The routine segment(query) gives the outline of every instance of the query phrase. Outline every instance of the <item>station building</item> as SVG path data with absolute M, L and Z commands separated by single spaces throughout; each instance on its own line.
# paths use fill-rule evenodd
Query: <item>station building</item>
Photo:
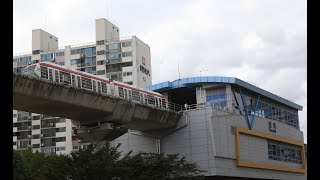
M 205 172 L 206 178 L 225 177 L 268 179 L 306 179 L 306 159 L 305 155 L 303 133 L 300 129 L 299 124 L 298 111 L 302 111 L 302 106 L 285 99 L 237 78 L 229 77 L 207 76 L 209 77 L 195 77 L 185 78 L 170 82 L 165 82 L 146 87 L 146 89 L 161 93 L 171 102 L 184 105 L 183 115 L 176 128 L 159 132 L 132 132 L 124 135 L 112 142 L 114 146 L 121 142 L 121 150 L 125 152 L 132 150 L 136 152 L 143 151 L 171 154 L 180 154 L 192 162 L 196 162 Z

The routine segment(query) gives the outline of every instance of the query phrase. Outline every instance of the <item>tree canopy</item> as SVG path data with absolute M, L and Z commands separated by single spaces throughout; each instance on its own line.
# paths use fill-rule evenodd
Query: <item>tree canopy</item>
M 95 145 L 90 145 L 85 149 L 80 149 L 67 155 L 59 154 L 61 155 L 53 154 L 46 155 L 41 152 L 35 152 L 31 149 L 21 150 L 13 150 L 13 179 L 19 180 L 22 179 L 33 179 L 37 180 L 44 179 L 61 179 L 84 180 L 88 179 L 93 180 L 97 179 L 124 180 L 134 179 L 145 180 L 185 179 L 189 177 L 193 179 L 204 179 L 203 172 L 196 163 L 191 163 L 187 161 L 185 157 L 181 157 L 177 154 L 166 154 L 148 153 L 142 152 L 133 154 L 131 151 L 123 156 L 118 150 L 120 144 L 116 147 L 108 147 L 107 145 L 97 150 Z

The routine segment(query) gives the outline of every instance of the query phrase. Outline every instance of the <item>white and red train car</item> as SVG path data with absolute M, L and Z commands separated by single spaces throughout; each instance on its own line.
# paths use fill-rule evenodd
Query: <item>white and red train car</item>
M 38 79 L 43 79 L 66 85 L 72 86 L 96 92 L 103 94 L 106 94 L 122 98 L 130 101 L 134 101 L 143 104 L 164 108 L 166 108 L 166 104 L 164 96 L 159 93 L 132 86 L 121 82 L 115 81 L 111 81 L 107 78 L 101 77 L 96 76 L 92 74 L 76 70 L 72 70 L 69 68 L 56 64 L 48 62 L 41 62 L 34 64 L 30 65 L 25 68 L 22 74 L 28 75 Z

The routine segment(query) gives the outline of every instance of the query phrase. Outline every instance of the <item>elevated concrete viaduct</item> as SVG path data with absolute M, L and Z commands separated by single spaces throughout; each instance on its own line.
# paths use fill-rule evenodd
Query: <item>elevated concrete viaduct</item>
M 176 126 L 182 114 L 178 112 L 166 109 L 153 107 L 129 101 L 116 97 L 69 86 L 62 85 L 54 82 L 43 80 L 39 80 L 26 76 L 13 73 L 13 109 L 30 112 L 71 119 L 79 122 L 84 126 L 90 124 L 99 122 L 98 124 L 105 122 L 112 123 L 111 129 L 121 129 L 121 133 L 125 129 L 132 129 L 142 131 L 146 131 L 173 128 Z M 95 128 L 88 127 L 88 133 L 93 130 L 98 131 L 100 127 L 107 127 L 105 126 L 99 126 Z M 103 128 L 103 132 L 109 128 Z

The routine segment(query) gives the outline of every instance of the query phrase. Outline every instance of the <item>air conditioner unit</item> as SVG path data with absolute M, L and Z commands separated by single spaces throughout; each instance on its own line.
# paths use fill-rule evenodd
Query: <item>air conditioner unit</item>
M 40 134 L 40 137 L 43 137 L 43 134 Z
M 52 57 L 51 62 L 55 62 L 55 58 L 53 58 Z
M 43 143 L 41 143 L 41 147 L 45 146 L 45 144 Z
M 27 138 L 31 138 L 31 135 L 27 135 Z
M 31 129 L 33 127 L 29 126 L 28 125 L 28 129 Z
M 109 50 L 105 50 L 105 53 L 109 53 Z
M 78 142 L 81 143 L 81 140 L 79 138 Z
M 49 123 L 49 126 L 53 127 L 54 125 L 54 123 Z
M 31 117 L 27 118 L 30 120 L 31 120 Z
M 81 54 L 81 58 L 84 58 L 85 56 L 85 54 Z
M 109 63 L 109 60 L 106 60 L 106 63 Z

